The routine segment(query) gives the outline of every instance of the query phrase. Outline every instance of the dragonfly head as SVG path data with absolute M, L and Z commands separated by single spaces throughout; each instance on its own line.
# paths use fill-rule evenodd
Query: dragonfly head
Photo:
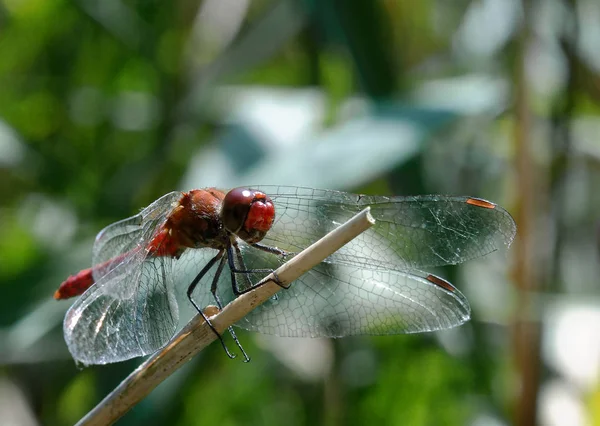
M 259 191 L 246 188 L 236 188 L 229 191 L 226 195 L 223 201 L 221 213 L 221 217 L 226 230 L 236 235 L 246 242 L 252 244 L 262 240 L 271 227 L 273 223 L 275 215 L 275 208 L 271 199 L 265 194 Z

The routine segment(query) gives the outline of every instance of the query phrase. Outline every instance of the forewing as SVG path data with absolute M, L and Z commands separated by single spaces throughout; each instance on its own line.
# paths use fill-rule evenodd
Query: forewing
M 272 299 L 260 306 L 235 325 L 246 329 L 279 336 L 300 337 L 337 337 L 361 334 L 377 335 L 422 332 L 450 328 L 469 320 L 470 310 L 468 301 L 458 290 L 445 280 L 423 272 L 370 268 L 323 262 L 292 283 L 290 288 L 279 292 L 276 300 Z M 243 253 L 247 263 L 255 264 L 259 262 L 275 267 L 272 255 L 248 247 Z M 229 289 L 224 285 L 222 297 L 227 298 Z M 261 274 L 253 274 L 252 279 L 257 280 Z
M 178 323 L 178 314 L 177 303 L 172 290 L 172 259 L 163 257 L 159 258 L 144 258 L 145 252 L 140 251 L 115 267 L 107 273 L 77 300 L 67 313 L 63 324 L 65 340 L 74 359 L 85 364 L 103 364 L 117 362 L 152 353 L 164 346 L 174 334 Z
M 504 209 L 492 203 L 468 197 L 425 196 L 413 197 L 370 197 L 325 190 L 291 187 L 257 187 L 272 198 L 276 208 L 276 222 L 261 243 L 296 254 L 369 205 L 376 224 L 293 283 L 289 290 L 279 292 L 277 300 L 269 301 L 238 323 L 241 327 L 266 333 L 287 336 L 323 336 L 334 337 L 355 334 L 386 334 L 428 331 L 453 327 L 469 319 L 470 309 L 466 298 L 447 281 L 420 271 L 424 268 L 460 263 L 489 253 L 511 244 L 516 232 L 514 221 Z M 283 259 L 241 244 L 247 268 L 276 268 Z M 251 274 L 250 281 L 257 282 L 261 274 Z M 237 274 L 238 281 L 247 284 L 243 274 Z
M 293 252 L 299 252 L 369 205 L 376 224 L 330 257 L 327 261 L 334 263 L 362 265 L 366 267 L 399 270 L 423 269 L 432 267 L 459 263 L 482 256 L 511 244 L 516 232 L 514 220 L 504 209 L 492 203 L 468 197 L 429 196 L 399 197 L 363 196 L 334 191 L 282 186 L 264 186 L 258 187 L 272 198 L 276 208 L 275 223 L 261 243 Z
M 181 197 L 181 192 L 176 191 L 167 194 L 158 199 L 135 216 L 116 222 L 106 227 L 98 234 L 94 243 L 92 265 L 96 265 L 93 271 L 94 278 L 97 282 L 109 271 L 120 263 L 127 262 L 129 258 L 135 256 L 136 252 L 147 247 L 157 229 L 162 225 Z

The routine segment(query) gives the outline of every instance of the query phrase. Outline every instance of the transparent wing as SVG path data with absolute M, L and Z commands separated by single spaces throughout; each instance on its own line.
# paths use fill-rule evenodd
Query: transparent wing
M 408 333 L 448 328 L 461 324 L 469 318 L 470 308 L 464 296 L 447 281 L 420 271 L 424 268 L 464 262 L 510 245 L 516 233 L 514 221 L 504 209 L 489 202 L 468 197 L 425 196 L 413 197 L 382 197 L 362 196 L 333 191 L 281 186 L 264 186 L 256 188 L 268 193 L 276 207 L 275 224 L 261 243 L 295 253 L 299 252 L 367 206 L 377 221 L 373 227 L 352 241 L 294 283 L 290 290 L 279 292 L 277 301 L 269 301 L 237 324 L 242 328 L 284 336 L 324 336 L 333 337 L 355 334 L 381 334 Z M 277 268 L 282 259 L 241 243 L 244 261 L 248 268 Z M 237 274 L 238 282 L 244 286 L 263 278 L 257 273 L 247 277 Z M 222 299 L 230 300 L 230 279 L 224 277 L 221 284 Z
M 409 271 L 383 269 L 330 262 L 326 261 L 318 265 L 294 282 L 289 289 L 280 291 L 276 300 L 268 300 L 235 325 L 248 330 L 281 336 L 298 337 L 337 337 L 360 334 L 393 334 L 422 332 L 450 328 L 469 320 L 470 310 L 468 301 L 455 287 L 441 278 L 417 270 Z M 245 264 L 276 268 L 280 262 L 280 258 L 248 246 L 241 245 Z M 221 277 L 219 290 L 221 298 L 228 301 L 232 299 L 231 282 L 228 275 Z M 250 274 L 250 280 L 257 282 L 265 273 Z M 243 274 L 237 274 L 239 282 L 244 283 Z
M 135 216 L 116 222 L 106 227 L 97 235 L 93 249 L 92 265 L 97 265 L 93 270 L 94 279 L 98 281 L 109 271 L 120 263 L 127 262 L 129 257 L 134 256 L 139 249 L 147 247 L 155 232 L 164 222 L 176 203 L 181 198 L 182 192 L 175 191 L 167 194 L 158 199 Z
M 65 340 L 74 359 L 85 364 L 103 364 L 121 361 L 155 352 L 167 343 L 176 330 L 178 322 L 178 312 L 177 303 L 172 290 L 172 258 L 144 258 L 145 252 L 140 250 L 108 272 L 80 297 L 67 312 L 63 325 Z
M 335 191 L 283 186 L 261 186 L 257 187 L 271 197 L 276 207 L 275 224 L 261 243 L 293 252 L 300 251 L 366 207 L 371 206 L 371 212 L 377 223 L 328 259 L 330 263 L 361 265 L 365 267 L 398 270 L 411 270 L 459 263 L 482 256 L 511 244 L 516 233 L 516 225 L 508 212 L 493 203 L 468 197 L 426 196 L 402 197 L 362 196 Z

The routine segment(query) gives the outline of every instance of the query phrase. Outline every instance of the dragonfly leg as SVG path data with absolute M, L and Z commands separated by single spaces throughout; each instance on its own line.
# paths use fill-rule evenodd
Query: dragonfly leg
M 230 352 L 227 347 L 220 333 L 216 330 L 211 322 L 194 300 L 192 296 L 193 292 L 200 281 L 206 274 L 214 265 L 217 261 L 223 257 L 224 251 L 220 250 L 216 256 L 211 259 L 197 275 L 189 286 L 187 292 L 187 296 L 192 304 L 203 318 L 207 324 L 215 334 L 218 338 L 228 357 L 234 360 L 235 355 Z M 218 281 L 218 273 L 213 280 L 214 281 Z M 220 302 L 218 300 L 219 309 L 221 309 Z M 220 269 L 222 270 L 222 266 Z
M 263 251 L 281 256 L 284 259 L 291 254 L 291 253 L 276 247 L 273 247 L 258 243 L 253 243 L 252 246 Z
M 252 244 L 252 246 L 260 250 L 273 254 L 280 256 L 283 260 L 287 259 L 285 258 L 295 253 L 286 251 L 277 247 L 270 246 L 259 243 Z M 272 272 L 275 278 L 276 279 L 271 280 L 281 287 L 285 289 L 289 288 L 289 286 L 284 286 L 275 272 L 275 271 Z M 278 296 L 276 293 L 273 297 L 273 300 L 278 300 Z
M 288 256 L 292 254 L 292 253 L 278 248 L 266 245 L 259 243 L 252 244 L 252 246 L 260 250 L 273 254 L 280 256 L 284 261 Z M 281 282 L 273 270 L 273 273 L 276 279 L 272 280 L 282 288 L 289 288 L 282 285 Z M 273 297 L 273 300 L 278 300 L 278 296 L 276 293 Z
M 218 281 L 222 272 L 223 268 L 225 264 L 225 258 L 223 257 L 222 256 L 218 266 L 211 285 L 211 290 L 210 290 L 217 305 L 220 311 L 221 309 L 222 311 L 223 306 L 221 301 L 217 293 L 217 289 Z
M 225 258 L 221 257 L 219 264 L 211 285 L 211 292 L 216 303 L 220 311 L 223 307 L 222 303 L 217 293 L 217 287 L 219 279 L 225 264 Z M 234 341 L 240 350 L 244 358 L 244 362 L 249 362 L 250 359 L 239 341 L 235 332 L 231 325 L 228 330 Z M 224 342 L 221 340 L 222 344 Z M 227 348 L 224 349 L 227 351 Z
M 289 288 L 289 286 L 285 286 L 279 278 L 273 269 L 247 269 L 244 262 L 242 254 L 237 244 L 230 244 L 227 249 L 227 256 L 230 269 L 233 293 L 237 296 L 244 294 L 261 286 L 271 281 L 285 289 Z M 249 281 L 247 275 L 253 273 L 265 273 L 272 274 L 273 277 L 266 280 L 262 280 L 255 284 L 251 282 L 241 290 L 236 279 L 236 274 L 245 274 L 245 279 Z M 236 267 L 235 260 L 236 258 L 240 268 Z M 235 250 L 235 259 L 234 257 L 234 249 Z

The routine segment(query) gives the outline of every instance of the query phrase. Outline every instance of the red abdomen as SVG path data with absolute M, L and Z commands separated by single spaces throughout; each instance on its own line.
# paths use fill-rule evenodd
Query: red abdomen
M 81 271 L 75 275 L 69 277 L 60 285 L 58 290 L 54 294 L 54 299 L 65 299 L 81 295 L 90 287 L 94 284 L 94 270 L 103 269 L 112 263 L 116 265 L 126 258 L 129 254 L 134 254 L 130 251 L 113 258 L 102 264 Z M 156 257 L 165 256 L 178 257 L 181 253 L 181 249 L 180 245 L 176 239 L 171 237 L 171 233 L 167 228 L 163 227 L 154 237 L 146 249 L 149 256 Z
M 94 282 L 92 267 L 87 269 L 83 270 L 73 276 L 69 276 L 59 287 L 54 294 L 54 298 L 58 300 L 61 299 L 66 299 L 80 295 L 88 289 Z

